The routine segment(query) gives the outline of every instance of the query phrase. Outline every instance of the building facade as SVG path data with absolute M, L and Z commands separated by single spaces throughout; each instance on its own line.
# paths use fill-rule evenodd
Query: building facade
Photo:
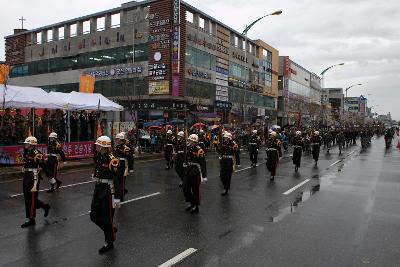
M 278 109 L 278 124 L 282 126 L 287 125 L 318 124 L 321 116 L 321 78 L 293 61 L 287 56 L 279 56 L 279 76 Z
M 89 74 L 96 78 L 94 90 L 126 106 L 125 120 L 169 119 L 184 116 L 189 111 L 200 118 L 213 120 L 218 118 L 225 122 L 254 122 L 268 116 L 273 121 L 277 116 L 278 78 L 279 55 L 277 50 L 260 40 L 245 40 L 243 35 L 185 2 L 177 0 L 151 0 L 140 2 L 131 1 L 113 9 L 32 30 L 16 30 L 14 34 L 6 37 L 6 63 L 12 66 L 10 84 L 26 86 L 38 86 L 49 91 L 70 92 L 79 90 L 79 80 L 81 75 Z

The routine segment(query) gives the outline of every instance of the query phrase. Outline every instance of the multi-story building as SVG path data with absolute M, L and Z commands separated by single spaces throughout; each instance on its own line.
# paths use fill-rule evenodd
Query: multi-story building
M 38 86 L 50 91 L 70 92 L 79 90 L 79 80 L 81 75 L 88 74 L 96 76 L 95 91 L 120 102 L 127 110 L 124 115 L 126 120 L 131 120 L 129 113 L 134 115 L 132 120 L 180 117 L 190 111 L 196 116 L 211 120 L 219 117 L 225 122 L 254 121 L 268 115 L 273 119 L 276 115 L 279 55 L 277 50 L 260 40 L 246 40 L 242 34 L 185 2 L 177 0 L 149 0 L 140 2 L 128 2 L 116 8 L 31 30 L 16 30 L 14 34 L 6 37 L 6 61 L 12 68 L 10 84 L 26 86 Z
M 320 119 L 321 101 L 321 78 L 293 61 L 287 56 L 279 56 L 279 77 L 278 118 L 278 124 L 283 125 L 291 124 L 289 125 L 310 124 L 308 123 L 318 124 Z

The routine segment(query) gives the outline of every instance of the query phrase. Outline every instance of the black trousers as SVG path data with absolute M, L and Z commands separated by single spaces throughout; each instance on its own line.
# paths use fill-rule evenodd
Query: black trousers
M 271 150 L 267 150 L 267 163 L 266 161 L 267 168 L 270 172 L 272 177 L 276 175 L 276 171 L 279 160 L 279 153 L 277 149 L 269 149 Z
M 97 183 L 95 186 L 93 197 L 91 205 L 91 210 L 90 217 L 91 221 L 95 223 L 104 233 L 105 238 L 105 242 L 113 242 L 115 239 L 115 234 L 113 224 L 113 217 L 114 211 L 112 205 L 112 197 L 110 187 L 108 184 L 102 183 Z
M 175 159 L 175 170 L 178 176 L 183 183 L 184 175 L 184 169 L 183 165 L 184 161 L 184 154 L 182 153 L 178 153 Z
M 293 163 L 296 167 L 300 167 L 301 160 L 302 154 L 302 147 L 300 146 L 295 146 L 293 152 Z
M 192 206 L 199 206 L 200 204 L 200 192 L 199 188 L 201 183 L 200 174 L 194 175 L 187 175 L 187 173 L 184 177 L 183 182 L 183 186 L 182 186 L 185 199 L 186 202 L 190 202 Z
M 45 208 L 46 204 L 40 200 L 38 198 L 40 179 L 38 180 L 37 187 L 38 192 L 31 192 L 31 190 L 34 184 L 34 176 L 32 172 L 24 172 L 23 179 L 23 191 L 25 203 L 25 208 L 26 218 L 33 219 L 36 217 L 36 209 Z
M 318 145 L 312 145 L 312 151 L 313 159 L 317 162 L 319 158 L 320 148 L 320 146 Z
M 240 150 L 238 149 L 235 153 L 234 157 L 235 156 L 236 165 L 241 165 L 240 160 Z
M 257 164 L 258 158 L 258 154 L 257 147 L 255 146 L 250 146 L 249 152 L 250 156 L 250 159 L 251 163 L 256 164 Z
M 57 177 L 58 171 L 57 169 L 58 165 L 58 161 L 57 157 L 51 156 L 49 156 L 47 162 L 47 175 L 49 179 L 55 178 L 57 181 Z
M 120 161 L 120 165 L 118 168 L 118 174 L 116 179 L 114 179 L 115 198 L 118 199 L 120 199 L 120 201 L 124 201 L 125 189 L 126 180 L 126 176 L 124 176 L 125 170 L 125 166 L 126 162 L 124 161 Z
M 229 190 L 230 188 L 232 175 L 233 169 L 233 159 L 229 158 L 222 158 L 220 162 L 220 178 L 225 190 Z

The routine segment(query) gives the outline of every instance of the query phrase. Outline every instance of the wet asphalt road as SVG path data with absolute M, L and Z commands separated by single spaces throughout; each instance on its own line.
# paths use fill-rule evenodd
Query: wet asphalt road
M 21 229 L 20 225 L 24 220 L 23 197 L 18 195 L 21 191 L 21 181 L 0 183 L 0 266 L 11 266 L 146 266 L 158 266 L 191 247 L 197 250 L 178 265 L 185 266 L 400 266 L 400 241 L 398 234 L 400 227 L 400 186 L 399 182 L 400 152 L 394 148 L 384 150 L 384 139 L 374 140 L 371 147 L 362 152 L 359 146 L 348 147 L 340 157 L 335 146 L 327 156 L 325 150 L 321 151 L 319 166 L 315 169 L 311 156 L 305 156 L 298 174 L 294 174 L 294 168 L 288 154 L 281 160 L 275 181 L 271 184 L 265 164 L 264 153 L 259 154 L 259 167 L 249 168 L 248 153 L 242 153 L 242 165 L 233 176 L 231 193 L 227 198 L 220 195 L 222 189 L 218 176 L 218 158 L 212 153 L 208 155 L 208 182 L 201 184 L 202 203 L 199 214 L 191 215 L 184 211 L 186 206 L 175 172 L 164 170 L 164 160 L 153 160 L 136 163 L 136 173 L 128 178 L 128 201 L 116 213 L 115 221 L 119 229 L 114 251 L 100 257 L 97 251 L 103 243 L 103 233 L 89 220 L 89 210 L 94 184 L 90 182 L 91 169 L 65 171 L 60 177 L 68 186 L 53 194 L 41 193 L 38 197 L 52 205 L 48 219 L 42 217 L 44 211 L 38 211 L 37 225 L 30 229 Z M 41 188 L 47 187 L 47 181 L 42 181 Z

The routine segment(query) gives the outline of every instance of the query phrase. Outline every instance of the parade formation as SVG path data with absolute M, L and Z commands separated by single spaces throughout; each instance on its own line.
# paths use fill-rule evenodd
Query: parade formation
M 207 169 L 206 154 L 215 151 L 219 156 L 219 176 L 223 190 L 221 195 L 226 197 L 231 189 L 232 176 L 240 163 L 240 151 L 247 148 L 252 169 L 257 166 L 259 151 L 264 144 L 267 158 L 266 166 L 270 174 L 270 182 L 274 182 L 279 168 L 279 162 L 283 155 L 283 151 L 292 148 L 292 159 L 295 173 L 299 172 L 303 153 L 311 154 L 316 168 L 322 145 L 326 150 L 327 155 L 333 145 L 338 145 L 340 152 L 346 146 L 353 146 L 359 138 L 363 150 L 368 147 L 374 135 L 384 135 L 385 147 L 390 147 L 393 138 L 398 129 L 367 125 L 359 127 L 347 127 L 312 129 L 302 129 L 293 127 L 289 129 L 274 128 L 264 133 L 264 129 L 247 129 L 248 135 L 237 135 L 236 129 L 226 129 L 221 126 L 210 128 L 203 124 L 198 124 L 191 127 L 186 127 L 180 131 L 178 127 L 164 131 L 165 140 L 164 151 L 167 171 L 174 167 L 177 175 L 177 185 L 182 188 L 183 196 L 188 205 L 185 211 L 194 214 L 198 213 L 201 203 L 200 190 L 201 184 L 207 182 Z M 120 132 L 112 139 L 107 136 L 99 136 L 95 142 L 94 170 L 92 178 L 95 182 L 95 186 L 91 206 L 90 219 L 104 232 L 105 242 L 98 252 L 102 254 L 113 249 L 117 231 L 114 221 L 115 210 L 123 202 L 128 191 L 125 185 L 129 174 L 133 169 L 132 164 L 134 156 L 134 150 L 129 147 L 128 133 Z M 35 149 L 38 140 L 34 137 L 27 137 L 24 142 L 23 193 L 25 201 L 26 221 L 20 227 L 25 228 L 35 225 L 36 209 L 43 208 L 45 217 L 49 216 L 50 206 L 38 199 L 40 182 L 44 175 L 49 179 L 50 187 L 47 192 L 52 193 L 59 189 L 62 183 L 57 174 L 66 159 L 62 147 L 55 132 L 51 132 L 48 137 L 47 148 L 47 156 Z M 283 142 L 289 142 L 286 147 Z

